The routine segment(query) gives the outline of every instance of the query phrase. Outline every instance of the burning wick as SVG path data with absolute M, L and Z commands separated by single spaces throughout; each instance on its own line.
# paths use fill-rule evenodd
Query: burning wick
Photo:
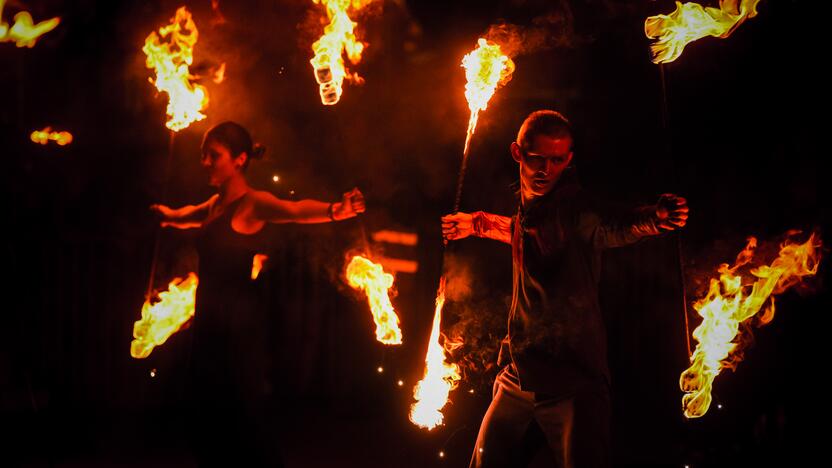
M 52 131 L 52 129 L 49 125 L 42 130 L 32 132 L 30 136 L 31 141 L 45 146 L 50 141 L 54 141 L 60 146 L 64 146 L 72 143 L 73 137 L 71 133 L 66 131 L 56 132 L 58 131 Z
M 374 0 L 312 0 L 316 3 L 323 3 L 330 23 L 324 28 L 324 34 L 312 46 L 315 56 L 309 61 L 313 67 L 322 103 L 326 105 L 335 105 L 340 99 L 344 79 L 348 78 L 360 84 L 364 80 L 357 74 L 349 75 L 344 65 L 341 52 L 346 52 L 348 58 L 353 65 L 359 63 L 366 44 L 356 40 L 354 33 L 356 23 L 352 21 L 347 13 L 350 8 L 353 15 Z
M 439 455 L 440 458 L 444 458 L 445 454 L 444 451 L 440 451 L 438 455 Z
M 378 374 L 379 373 L 383 373 L 384 370 L 383 367 L 379 366 L 377 369 Z
M 273 175 L 272 180 L 276 183 L 280 181 L 278 180 L 280 180 L 278 175 Z
M 155 378 L 156 374 L 156 370 L 155 368 L 150 370 L 150 376 L 151 378 Z
M 469 389 L 469 393 L 472 394 L 474 394 L 474 389 L 472 388 L 473 389 Z
M 397 384 L 400 388 L 401 387 L 404 385 L 404 382 L 401 380 L 398 380 Z

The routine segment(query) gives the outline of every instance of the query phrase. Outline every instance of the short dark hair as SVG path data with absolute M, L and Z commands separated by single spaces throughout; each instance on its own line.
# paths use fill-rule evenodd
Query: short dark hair
M 225 121 L 215 126 L 207 131 L 203 139 L 202 148 L 204 153 L 205 147 L 209 141 L 214 141 L 221 144 L 229 149 L 232 157 L 235 157 L 245 152 L 248 156 L 243 166 L 243 170 L 247 167 L 250 160 L 255 159 L 261 159 L 265 153 L 265 149 L 262 145 L 253 143 L 250 133 L 241 125 L 235 122 L 229 121 Z
M 569 137 L 574 140 L 570 123 L 567 118 L 558 112 L 551 110 L 540 110 L 530 113 L 521 126 L 517 136 L 517 142 L 523 149 L 527 150 L 530 148 L 534 138 L 540 135 L 544 135 L 555 138 Z

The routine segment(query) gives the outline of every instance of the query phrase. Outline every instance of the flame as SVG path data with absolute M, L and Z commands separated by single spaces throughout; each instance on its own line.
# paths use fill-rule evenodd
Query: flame
M 443 416 L 441 410 L 447 402 L 450 391 L 455 389 L 460 379 L 459 367 L 455 364 L 446 362 L 445 348 L 440 343 L 441 316 L 445 300 L 445 278 L 440 279 L 440 285 L 437 294 L 435 312 L 426 359 L 426 368 L 424 378 L 414 387 L 414 398 L 416 402 L 411 406 L 410 421 L 421 427 L 430 430 L 443 423 Z M 444 344 L 450 348 L 458 347 L 461 343 L 449 343 L 446 339 Z
M 203 119 L 207 116 L 200 112 L 208 105 L 208 96 L 206 87 L 190 82 L 194 78 L 188 70 L 193 61 L 193 48 L 198 38 L 198 32 L 190 12 L 183 6 L 178 9 L 170 25 L 160 28 L 158 32 L 152 32 L 146 39 L 143 50 L 147 56 L 146 63 L 147 68 L 155 69 L 156 80 L 148 79 L 159 90 L 168 94 L 169 100 L 167 108 L 168 119 L 166 127 L 175 132 L 188 127 L 192 123 Z
M 44 145 L 48 144 L 49 141 L 55 141 L 58 145 L 63 146 L 70 144 L 73 140 L 73 136 L 70 132 L 64 131 L 59 132 L 53 131 L 51 127 L 47 126 L 42 130 L 33 131 L 30 136 L 31 141 Z
M 134 323 L 133 335 L 134 339 L 131 344 L 131 356 L 138 359 L 149 356 L 154 347 L 162 345 L 169 337 L 180 329 L 194 314 L 196 289 L 198 284 L 198 279 L 195 273 L 191 272 L 186 279 L 176 278 L 169 283 L 168 290 L 158 294 L 159 301 L 152 303 L 150 299 L 145 301 L 141 311 L 142 318 Z
M 226 64 L 224 61 L 220 66 L 214 73 L 212 81 L 217 84 L 220 84 L 225 80 Z
M 514 62 L 501 52 L 499 45 L 489 42 L 481 37 L 478 41 L 478 47 L 462 59 L 462 66 L 465 70 L 467 81 L 465 95 L 469 105 L 470 116 L 464 151 L 467 155 L 471 138 L 477 125 L 478 114 L 486 109 L 489 101 L 498 87 L 505 85 L 511 78 L 515 68 Z
M 60 18 L 56 17 L 51 19 L 34 24 L 30 13 L 26 11 L 18 12 L 14 17 L 15 22 L 11 27 L 2 19 L 5 0 L 0 0 L 0 42 L 15 42 L 16 46 L 20 48 L 24 47 L 33 48 L 38 38 L 44 34 L 54 29 L 60 22 Z
M 360 84 L 364 81 L 357 73 L 349 75 L 344 65 L 341 51 L 345 51 L 350 62 L 355 65 L 360 62 L 362 53 L 367 44 L 357 41 L 354 32 L 356 23 L 351 20 L 347 10 L 354 14 L 372 2 L 374 0 L 313 0 L 316 4 L 323 3 L 330 23 L 324 28 L 324 33 L 312 47 L 315 55 L 310 61 L 313 67 L 323 105 L 335 105 L 340 99 L 344 79 L 348 78 Z
M 268 260 L 268 256 L 264 254 L 254 254 L 253 261 L 251 273 L 251 279 L 256 280 L 262 270 L 264 263 Z
M 740 325 L 754 317 L 768 301 L 768 306 L 761 316 L 757 317 L 760 326 L 772 321 L 774 311 L 774 297 L 801 281 L 803 277 L 816 274 L 819 262 L 820 239 L 813 234 L 804 244 L 798 244 L 787 241 L 782 245 L 777 259 L 770 265 L 764 265 L 749 271 L 756 279 L 747 281 L 735 271 L 752 261 L 757 239 L 750 238 L 746 248 L 740 253 L 733 267 L 724 264 L 719 268 L 720 278 L 711 280 L 709 291 L 704 298 L 694 303 L 694 307 L 704 320 L 694 331 L 692 336 L 699 342 L 691 358 L 691 366 L 681 374 L 680 387 L 685 393 L 682 399 L 684 413 L 687 418 L 701 417 L 706 413 L 711 402 L 711 391 L 714 380 L 723 368 L 735 369 L 742 357 L 736 340 Z
M 399 327 L 399 320 L 390 300 L 388 292 L 394 281 L 394 277 L 390 274 L 384 272 L 382 266 L 373 262 L 362 256 L 354 256 L 347 267 L 346 276 L 351 287 L 364 290 L 367 296 L 376 326 L 376 336 L 378 341 L 388 345 L 397 345 L 402 343 L 402 333 Z
M 654 63 L 668 63 L 677 59 L 682 53 L 686 44 L 707 36 L 712 36 L 720 38 L 726 38 L 732 34 L 735 29 L 747 19 L 757 16 L 756 7 L 760 0 L 719 0 L 719 9 L 711 7 L 703 7 L 697 3 L 686 3 L 676 2 L 677 7 L 675 11 L 669 15 L 660 15 L 649 17 L 645 20 L 645 33 L 649 39 L 658 39 L 651 46 Z

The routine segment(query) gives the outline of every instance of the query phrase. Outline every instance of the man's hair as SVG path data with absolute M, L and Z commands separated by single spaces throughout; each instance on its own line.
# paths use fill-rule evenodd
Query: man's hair
M 571 126 L 567 118 L 555 111 L 549 110 L 538 110 L 530 114 L 523 122 L 517 136 L 517 143 L 525 150 L 529 150 L 536 136 L 545 135 L 554 138 L 562 138 L 567 136 L 574 140 L 572 133 Z

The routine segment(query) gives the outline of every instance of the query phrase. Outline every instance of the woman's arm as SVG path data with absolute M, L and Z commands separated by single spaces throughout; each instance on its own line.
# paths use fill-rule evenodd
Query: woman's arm
M 328 203 L 310 199 L 298 201 L 280 200 L 269 192 L 259 191 L 252 194 L 254 205 L 253 213 L 255 220 L 274 223 L 297 223 L 308 224 L 338 221 L 354 217 L 366 210 L 363 194 L 356 188 L 351 191 L 344 193 L 341 202 Z
M 206 201 L 198 205 L 187 205 L 176 209 L 160 204 L 155 204 L 150 206 L 150 210 L 161 217 L 160 225 L 163 227 L 171 227 L 179 229 L 188 229 L 201 227 L 203 221 L 208 215 L 212 206 L 218 198 L 217 193 Z

